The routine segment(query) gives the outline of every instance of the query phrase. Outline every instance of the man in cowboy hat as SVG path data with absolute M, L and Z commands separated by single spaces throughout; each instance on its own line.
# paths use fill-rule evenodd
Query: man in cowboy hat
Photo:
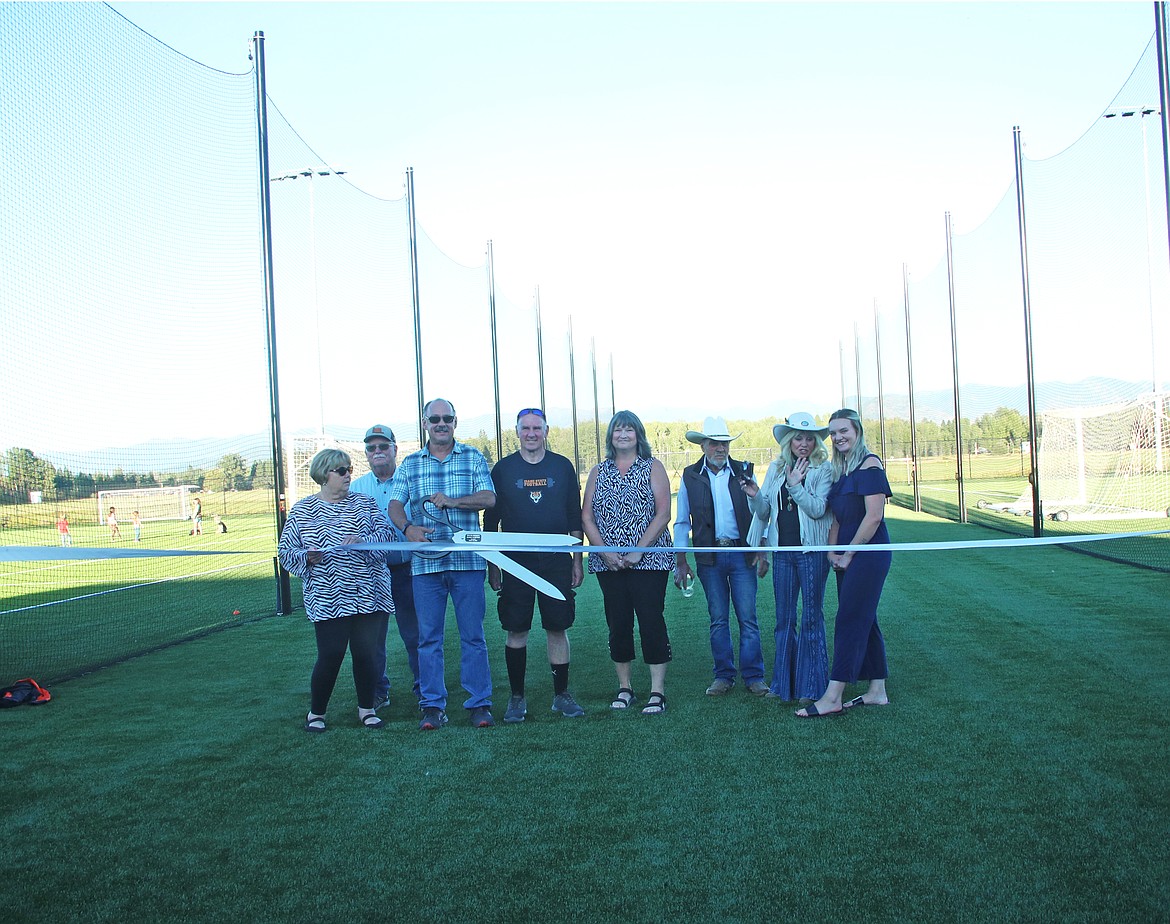
M 708 604 L 711 644 L 714 661 L 714 680 L 705 692 L 711 696 L 724 695 L 734 687 L 736 670 L 730 627 L 730 608 L 733 604 L 739 626 L 739 672 L 748 692 L 761 697 L 767 693 L 759 629 L 756 612 L 757 582 L 754 553 L 734 550 L 745 547 L 752 516 L 742 485 L 751 480 L 751 471 L 742 462 L 729 458 L 730 442 L 739 437 L 729 435 L 726 423 L 722 417 L 707 417 L 701 431 L 687 431 L 686 439 L 701 446 L 704 456 L 684 469 L 677 499 L 675 529 L 676 563 L 673 582 L 680 587 L 692 574 L 685 551 L 689 534 L 695 547 L 721 547 L 719 552 L 695 552 L 696 565 Z

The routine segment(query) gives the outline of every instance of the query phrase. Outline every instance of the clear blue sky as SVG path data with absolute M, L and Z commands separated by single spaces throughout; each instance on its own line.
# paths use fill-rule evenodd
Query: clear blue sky
M 851 338 L 855 319 L 870 325 L 873 300 L 900 296 L 902 262 L 925 273 L 944 257 L 943 212 L 949 210 L 960 235 L 984 221 L 1012 182 L 1012 125 L 1021 125 L 1030 159 L 1054 156 L 1094 124 L 1139 59 L 1154 30 L 1153 3 L 673 4 L 307 3 L 113 3 L 121 15 L 185 55 L 221 70 L 245 73 L 252 32 L 265 32 L 269 95 L 308 143 L 364 190 L 389 199 L 401 197 L 404 170 L 414 167 L 420 225 L 447 254 L 468 266 L 482 263 L 485 241 L 494 241 L 497 286 L 514 304 L 527 305 L 537 284 L 547 318 L 571 314 L 579 336 L 615 345 L 618 401 L 648 415 L 696 418 L 753 406 L 779 413 L 834 406 L 839 389 L 837 338 Z M 735 378 L 699 407 L 692 381 L 721 375 Z M 776 382 L 776 350 L 789 345 L 783 380 Z

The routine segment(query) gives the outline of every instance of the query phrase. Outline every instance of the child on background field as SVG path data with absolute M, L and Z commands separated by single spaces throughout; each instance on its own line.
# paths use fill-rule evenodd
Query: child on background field
M 59 512 L 57 523 L 57 527 L 60 535 L 60 542 L 63 547 L 68 547 L 72 545 L 72 540 L 69 526 L 68 517 L 63 512 Z
M 132 514 L 132 520 L 134 532 L 134 542 L 140 542 L 141 540 L 142 520 L 139 511 L 135 510 Z
M 107 519 L 107 524 L 110 531 L 110 536 L 111 540 L 120 540 L 120 531 L 115 507 L 111 506 L 109 512 Z

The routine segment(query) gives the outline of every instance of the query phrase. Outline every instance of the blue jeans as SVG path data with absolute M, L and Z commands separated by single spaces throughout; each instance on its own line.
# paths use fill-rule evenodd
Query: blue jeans
M 419 692 L 418 625 L 413 596 L 413 582 L 409 563 L 391 567 L 393 600 L 395 605 L 395 619 L 399 635 L 405 647 L 409 667 L 413 680 L 412 690 L 417 699 Z M 376 700 L 388 699 L 391 686 L 387 671 L 387 658 L 386 641 L 388 623 L 383 627 L 377 665 Z
M 491 705 L 492 686 L 483 624 L 486 611 L 485 590 L 485 570 L 449 571 L 413 575 L 414 599 L 419 631 L 420 705 L 446 709 L 447 699 L 444 670 L 444 634 L 448 596 L 453 603 L 461 642 L 460 680 L 469 697 L 462 704 L 468 709 Z
M 786 702 L 801 698 L 818 699 L 825 693 L 828 681 L 828 667 L 823 603 L 829 567 L 826 553 L 774 552 L 772 570 L 776 607 L 775 658 L 770 690 Z M 799 636 L 797 632 L 797 605 L 798 595 L 802 601 Z
M 733 552 L 717 554 L 713 565 L 697 564 L 697 573 L 707 599 L 710 622 L 710 638 L 713 657 L 715 678 L 735 682 L 736 671 L 730 631 L 730 608 L 733 603 L 739 626 L 739 655 L 741 679 L 746 683 L 763 680 L 764 674 L 760 635 L 756 612 L 757 578 L 755 568 L 747 563 L 748 553 Z

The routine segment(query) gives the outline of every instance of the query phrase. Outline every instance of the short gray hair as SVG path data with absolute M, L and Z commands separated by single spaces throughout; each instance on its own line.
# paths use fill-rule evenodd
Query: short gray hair
M 309 472 L 310 476 L 317 484 L 322 485 L 326 482 L 330 471 L 343 466 L 348 467 L 352 465 L 351 457 L 345 451 L 334 448 L 325 448 L 316 453 L 310 463 Z

